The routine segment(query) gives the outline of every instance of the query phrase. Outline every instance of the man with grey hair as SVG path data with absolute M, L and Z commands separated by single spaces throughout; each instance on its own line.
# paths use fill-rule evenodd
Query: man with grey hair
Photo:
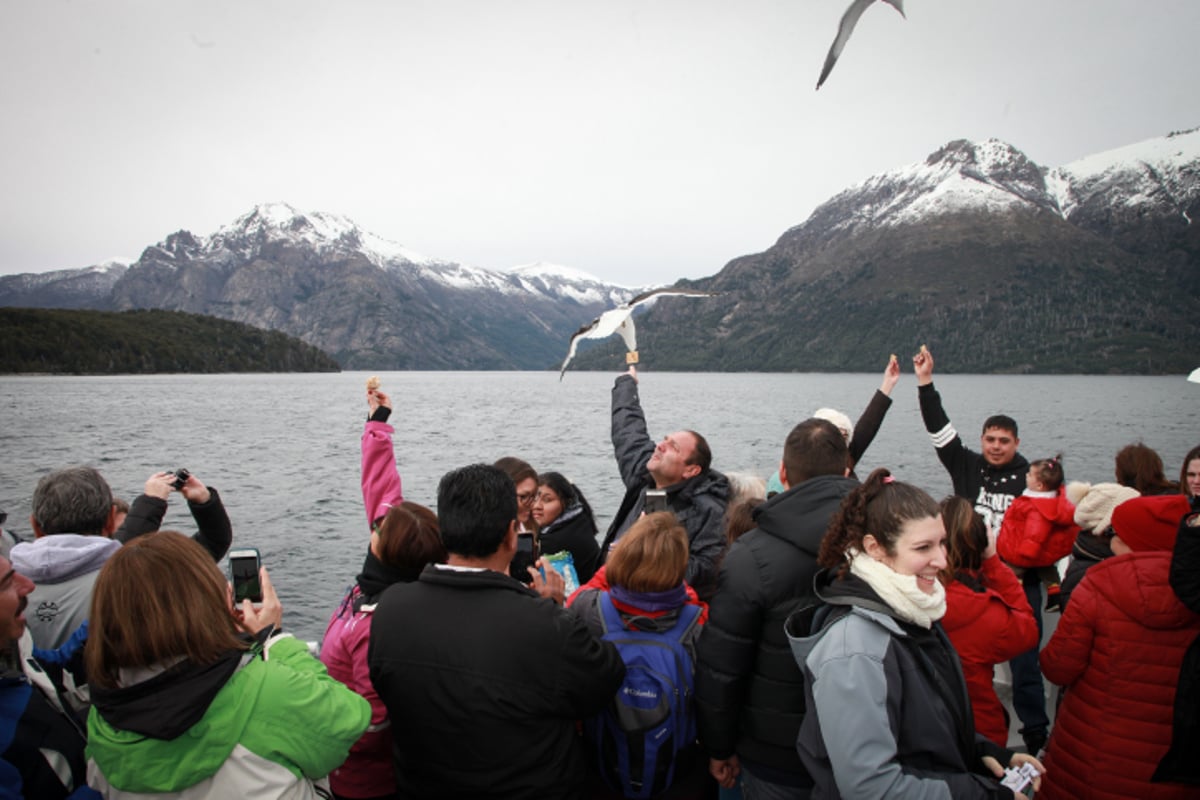
M 88 466 L 72 466 L 44 475 L 35 488 L 32 500 L 31 526 L 36 540 L 15 545 L 10 553 L 14 568 L 37 585 L 29 597 L 28 627 L 36 647 L 50 650 L 62 646 L 88 617 L 92 588 L 99 571 L 124 538 L 157 529 L 170 491 L 177 490 L 187 498 L 189 507 L 200 528 L 193 537 L 219 561 L 233 538 L 229 519 L 214 488 L 207 487 L 192 475 L 176 487 L 176 475 L 168 472 L 156 473 L 146 481 L 145 494 L 135 500 L 134 509 L 147 508 L 146 513 L 130 514 L 126 524 L 131 536 L 113 538 L 117 530 L 117 513 L 109 484 L 97 470 Z M 161 506 L 156 519 L 149 509 Z

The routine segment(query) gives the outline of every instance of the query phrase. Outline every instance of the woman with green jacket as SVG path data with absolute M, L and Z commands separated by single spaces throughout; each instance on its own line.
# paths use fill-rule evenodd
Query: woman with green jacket
M 86 660 L 93 702 L 89 718 L 88 783 L 110 799 L 130 796 L 315 798 L 325 776 L 344 761 L 351 746 L 368 726 L 370 709 L 366 700 L 330 677 L 301 641 L 276 632 L 283 612 L 265 570 L 261 570 L 263 604 L 257 608 L 246 599 L 238 610 L 231 608 L 226 580 L 202 547 L 181 534 L 165 531 L 144 536 L 120 548 L 103 567 L 93 590 Z

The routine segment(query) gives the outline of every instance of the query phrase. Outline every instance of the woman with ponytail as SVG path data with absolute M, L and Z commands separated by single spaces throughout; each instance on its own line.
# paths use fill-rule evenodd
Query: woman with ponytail
M 947 567 L 946 538 L 938 504 L 921 489 L 894 480 L 887 470 L 879 469 L 845 498 L 822 540 L 814 589 L 823 605 L 810 632 L 800 611 L 786 623 L 793 652 L 805 675 L 807 710 L 797 742 L 799 756 L 815 782 L 814 798 L 908 798 L 941 796 L 959 798 L 1025 798 L 996 782 L 1005 773 L 1000 764 L 1032 763 L 1040 774 L 1043 770 L 1036 758 L 1006 750 L 975 733 L 971 706 L 959 661 L 938 620 L 945 614 L 946 594 L 938 575 Z

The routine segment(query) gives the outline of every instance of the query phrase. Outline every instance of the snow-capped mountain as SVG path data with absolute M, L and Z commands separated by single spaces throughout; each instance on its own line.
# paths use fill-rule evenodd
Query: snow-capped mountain
M 584 271 L 569 267 L 541 262 L 519 266 L 510 271 L 524 289 L 554 298 L 565 299 L 585 305 L 599 304 L 607 308 L 623 303 L 639 290 L 615 285 L 604 281 Z
M 93 266 L 76 269 L 67 269 L 41 273 L 27 273 L 0 277 L 0 306 L 22 306 L 42 308 L 74 308 L 97 307 L 111 292 L 132 261 L 114 258 Z
M 1051 170 L 1047 176 L 1047 183 L 1064 218 L 1069 219 L 1078 211 L 1098 202 L 1113 207 L 1145 207 L 1150 206 L 1172 208 L 1187 224 L 1195 221 L 1188 215 L 1188 208 L 1194 205 L 1200 192 L 1200 128 L 1168 135 L 1087 157 Z
M 370 368 L 542 368 L 560 360 L 572 331 L 604 310 L 634 293 L 571 268 L 533 265 L 505 273 L 428 257 L 364 230 L 346 217 L 323 212 L 302 212 L 284 203 L 261 204 L 208 236 L 181 230 L 146 248 L 133 264 L 0 278 L 0 304 L 116 309 L 157 308 L 212 315 L 292 334 L 333 354 L 344 366 Z
M 714 277 L 689 284 L 718 292 L 715 298 L 679 304 L 664 301 L 646 314 L 660 323 L 639 326 L 639 343 L 661 369 L 878 370 L 889 353 L 926 343 L 939 354 L 939 371 L 1159 371 L 1191 369 L 1200 328 L 1193 314 L 1200 292 L 1200 180 L 1200 130 L 1189 130 L 1102 153 L 1051 169 L 1038 165 L 1014 146 L 997 140 L 949 142 L 922 161 L 872 177 L 832 197 L 763 253 L 737 258 Z M 345 217 L 273 203 L 260 205 L 207 237 L 180 230 L 146 249 L 134 264 L 0 278 L 0 305 L 49 305 L 119 309 L 162 308 L 209 314 L 293 334 L 329 352 L 348 368 L 536 369 L 560 362 L 570 334 L 590 318 L 636 293 L 564 266 L 536 263 L 501 272 L 430 258 L 362 230 Z M 576 365 L 612 365 L 615 345 L 580 354 Z
M 227 270 L 262 257 L 264 252 L 303 251 L 323 261 L 334 262 L 347 259 L 364 260 L 382 270 L 389 271 L 404 279 L 429 280 L 454 289 L 492 291 L 510 295 L 532 294 L 590 304 L 628 295 L 629 290 L 603 281 L 578 269 L 540 264 L 519 267 L 509 272 L 480 268 L 428 256 L 364 230 L 347 217 L 325 212 L 302 212 L 287 203 L 262 203 L 210 236 L 201 238 L 183 230 L 146 249 L 137 263 L 153 262 L 168 265 L 200 260 Z
M 1131 145 L 1048 170 L 1013 146 L 997 140 L 948 142 L 923 161 L 871 177 L 831 198 L 763 253 L 735 259 L 714 277 L 696 284 L 722 296 L 690 307 L 687 315 L 669 309 L 638 338 L 656 350 L 656 361 L 680 369 L 748 368 L 799 370 L 879 369 L 889 353 L 926 343 L 940 348 L 939 371 L 1156 371 L 1184 369 L 1200 330 L 1193 311 L 1200 296 L 1200 202 L 1200 130 L 1190 130 Z M 695 342 L 712 342 L 702 352 Z
M 1200 129 L 1189 130 L 1101 153 L 1052 169 L 1041 167 L 1012 145 L 992 138 L 978 143 L 955 139 L 923 160 L 872 177 L 841 192 L 814 211 L 810 218 L 784 235 L 811 233 L 818 228 L 823 238 L 876 226 L 903 226 L 958 213 L 1053 212 L 1070 222 L 1096 212 L 1096 206 L 1112 209 L 1125 208 L 1177 217 L 1184 223 L 1190 222 L 1185 210 L 1200 198 Z

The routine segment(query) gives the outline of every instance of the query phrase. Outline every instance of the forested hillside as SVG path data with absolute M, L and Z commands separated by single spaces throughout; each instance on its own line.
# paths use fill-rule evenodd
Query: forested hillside
M 79 310 L 0 308 L 0 373 L 105 374 L 267 372 L 338 372 L 339 365 L 321 350 L 282 333 L 215 318 L 180 312 L 153 310 L 110 312 Z

